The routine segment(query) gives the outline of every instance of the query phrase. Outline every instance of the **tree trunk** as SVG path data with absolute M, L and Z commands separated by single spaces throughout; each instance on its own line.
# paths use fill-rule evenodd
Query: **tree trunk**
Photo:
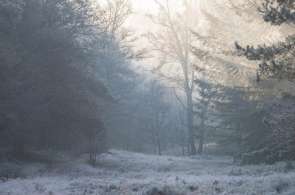
M 203 154 L 204 148 L 204 143 L 205 131 L 203 125 L 202 128 L 200 130 L 200 137 L 199 141 L 198 154 L 201 154 L 199 155 Z
M 162 151 L 161 144 L 160 140 L 157 141 L 158 149 L 158 155 L 161 156 L 162 155 Z
M 195 144 L 194 133 L 194 122 L 193 109 L 192 94 L 193 93 L 188 90 L 186 91 L 187 99 L 187 119 L 188 135 L 189 153 L 191 155 L 196 155 L 197 152 Z
M 199 155 L 203 154 L 204 147 L 205 131 L 205 116 L 206 111 L 203 111 L 201 115 L 201 124 L 200 128 L 199 141 L 198 154 L 201 154 Z M 207 109 L 208 104 L 207 106 L 207 104 L 205 105 L 206 107 L 205 109 Z
M 157 133 L 156 131 L 155 136 L 156 150 L 157 154 L 161 156 L 162 154 L 162 150 L 160 136 L 158 132 Z

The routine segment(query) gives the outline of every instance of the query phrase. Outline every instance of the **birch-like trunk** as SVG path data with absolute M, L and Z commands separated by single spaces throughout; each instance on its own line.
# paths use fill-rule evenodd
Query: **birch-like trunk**
M 187 123 L 188 131 L 189 137 L 188 135 L 189 151 L 190 155 L 196 155 L 195 137 L 194 132 L 194 125 L 193 106 L 192 97 L 192 93 L 188 93 L 187 96 Z
M 187 120 L 188 136 L 189 154 L 192 155 L 196 155 L 197 152 L 195 144 L 194 126 L 194 122 L 193 105 L 193 85 L 192 83 L 190 87 L 189 80 L 188 70 L 184 70 L 185 81 L 185 85 L 186 103 Z

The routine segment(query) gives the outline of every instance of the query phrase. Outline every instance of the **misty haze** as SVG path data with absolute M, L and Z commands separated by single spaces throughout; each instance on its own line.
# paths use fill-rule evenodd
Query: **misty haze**
M 278 195 L 295 195 L 295 0 L 0 0 L 0 195 Z

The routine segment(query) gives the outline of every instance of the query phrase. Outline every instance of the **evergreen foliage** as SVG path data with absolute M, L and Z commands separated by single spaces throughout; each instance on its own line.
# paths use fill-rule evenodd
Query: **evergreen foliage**
M 246 56 L 250 60 L 259 61 L 259 66 L 258 70 L 257 79 L 259 82 L 261 76 L 270 77 L 280 79 L 287 79 L 291 80 L 295 78 L 295 68 L 294 64 L 295 46 L 295 35 L 291 35 L 287 37 L 285 41 L 269 46 L 264 45 L 260 45 L 257 47 L 251 46 L 247 46 L 244 48 L 237 43 L 235 43 L 237 49 L 240 56 Z M 280 25 L 285 24 L 290 25 L 294 25 L 295 21 L 295 4 L 294 0 L 265 0 L 261 7 L 260 6 L 259 11 L 263 16 L 264 21 L 269 23 L 273 25 Z
M 295 160 L 294 139 L 294 115 L 293 111 L 294 107 L 294 96 L 283 94 L 282 97 L 274 97 L 272 100 L 264 101 L 263 105 L 247 124 L 253 124 L 254 119 L 259 119 L 259 122 L 262 126 L 252 133 L 252 136 L 246 136 L 245 143 L 250 146 L 242 154 L 242 163 L 272 163 L 283 160 Z M 235 43 L 239 56 L 246 56 L 249 60 L 258 61 L 259 65 L 257 75 L 257 81 L 260 81 L 262 77 L 266 78 L 285 79 L 293 82 L 295 78 L 295 35 L 290 35 L 284 41 L 270 46 L 260 45 L 258 47 L 250 46 L 243 47 L 236 43 Z M 272 25 L 294 25 L 295 21 L 295 0 L 264 0 L 258 11 L 263 15 L 264 21 L 269 23 Z
M 0 138 L 1 146 L 12 152 L 12 158 L 26 158 L 25 153 L 34 150 L 57 150 L 97 152 L 105 151 L 106 145 L 106 132 L 102 121 L 106 105 L 112 104 L 112 98 L 100 80 L 91 73 L 96 64 L 97 56 L 104 49 L 102 45 L 113 44 L 107 37 L 111 36 L 103 31 L 101 22 L 89 1 L 47 0 L 43 1 L 35 0 L 2 0 L 0 4 L 0 62 L 1 68 L 0 99 L 1 103 L 0 108 L 1 123 Z

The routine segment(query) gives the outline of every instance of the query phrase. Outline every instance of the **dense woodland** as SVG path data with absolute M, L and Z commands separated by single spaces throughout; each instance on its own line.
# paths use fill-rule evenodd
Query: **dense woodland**
M 140 36 L 134 29 L 129 29 L 125 24 L 133 14 L 132 3 L 127 0 L 111 0 L 104 2 L 87 0 L 0 0 L 0 7 L 0 161 L 26 160 L 31 161 L 52 158 L 57 152 L 72 155 L 90 154 L 90 159 L 93 164 L 99 155 L 112 148 L 131 151 L 161 155 L 165 154 L 182 156 L 202 154 L 231 155 L 236 163 L 249 164 L 265 163 L 270 164 L 280 161 L 288 161 L 295 160 L 295 94 L 292 88 L 295 77 L 294 60 L 294 46 L 295 0 L 272 0 L 248 1 L 241 5 L 234 5 L 235 1 L 228 1 L 233 13 L 246 14 L 257 14 L 258 28 L 263 25 L 286 28 L 289 33 L 280 40 L 276 40 L 271 43 L 241 42 L 233 37 L 226 44 L 222 44 L 223 34 L 215 17 L 206 12 L 205 16 L 216 24 L 214 28 L 209 30 L 210 34 L 201 33 L 194 21 L 198 19 L 190 4 L 194 1 L 186 1 L 185 8 L 174 12 L 167 4 L 156 1 L 159 8 L 158 13 L 147 17 L 156 28 Z M 246 76 L 240 73 L 246 70 L 242 63 L 252 65 Z M 285 81 L 289 85 L 277 87 Z M 251 38 L 246 31 L 242 35 Z

